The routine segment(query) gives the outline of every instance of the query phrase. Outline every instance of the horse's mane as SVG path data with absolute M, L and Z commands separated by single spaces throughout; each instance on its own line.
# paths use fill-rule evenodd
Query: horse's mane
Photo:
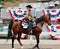
M 36 19 L 37 24 L 38 23 L 42 21 L 44 17 L 44 15 Z

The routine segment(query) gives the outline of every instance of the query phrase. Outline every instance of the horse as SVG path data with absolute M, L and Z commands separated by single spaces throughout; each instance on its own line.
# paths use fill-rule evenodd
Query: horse
M 33 33 L 36 38 L 37 43 L 36 44 L 33 48 L 33 49 L 37 47 L 37 49 L 39 49 L 39 37 L 42 31 L 43 24 L 46 23 L 49 25 L 51 25 L 51 20 L 49 15 L 44 15 L 38 18 L 36 18 L 36 23 L 37 21 L 36 26 L 37 27 L 33 28 Z M 12 29 L 13 33 L 12 34 L 12 48 L 14 49 L 14 40 L 17 39 L 17 40 L 22 47 L 23 45 L 20 40 L 22 33 L 29 35 L 29 29 L 27 28 L 28 29 L 24 29 L 21 27 L 19 22 L 14 22 L 11 29 Z M 18 36 L 16 39 L 17 34 Z

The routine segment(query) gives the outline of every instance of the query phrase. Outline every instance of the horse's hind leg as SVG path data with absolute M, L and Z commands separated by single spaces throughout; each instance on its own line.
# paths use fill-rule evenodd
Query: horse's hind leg
M 23 49 L 23 45 L 20 40 L 22 34 L 20 33 L 18 33 L 18 38 L 17 39 L 19 43 L 22 47 Z
M 16 35 L 15 33 L 12 37 L 12 49 L 14 49 L 14 40 L 16 39 Z
M 14 37 L 12 37 L 12 49 L 14 49 Z

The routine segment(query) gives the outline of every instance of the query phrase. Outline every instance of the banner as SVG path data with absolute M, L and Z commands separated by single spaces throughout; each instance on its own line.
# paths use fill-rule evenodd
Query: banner
M 44 15 L 45 14 L 49 14 L 51 19 L 51 21 L 53 24 L 51 26 L 47 25 L 46 26 L 48 32 L 52 32 L 54 33 L 50 34 L 51 38 L 55 40 L 60 40 L 60 33 L 59 35 L 60 29 L 60 24 L 54 24 L 57 23 L 59 20 L 60 22 L 60 9 L 47 9 L 43 11 L 45 11 Z M 56 32 L 58 32 L 58 34 L 53 34 Z
M 59 19 L 60 21 L 60 9 L 45 9 L 44 11 L 45 13 L 43 14 L 49 14 L 51 18 L 52 23 L 57 22 Z
M 21 20 L 25 19 L 26 10 L 20 9 L 9 9 L 9 11 L 10 15 L 13 20 Z

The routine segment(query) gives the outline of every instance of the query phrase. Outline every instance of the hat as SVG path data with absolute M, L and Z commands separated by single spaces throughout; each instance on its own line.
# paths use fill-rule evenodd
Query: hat
M 28 8 L 32 8 L 32 6 L 30 5 L 25 6 Z

